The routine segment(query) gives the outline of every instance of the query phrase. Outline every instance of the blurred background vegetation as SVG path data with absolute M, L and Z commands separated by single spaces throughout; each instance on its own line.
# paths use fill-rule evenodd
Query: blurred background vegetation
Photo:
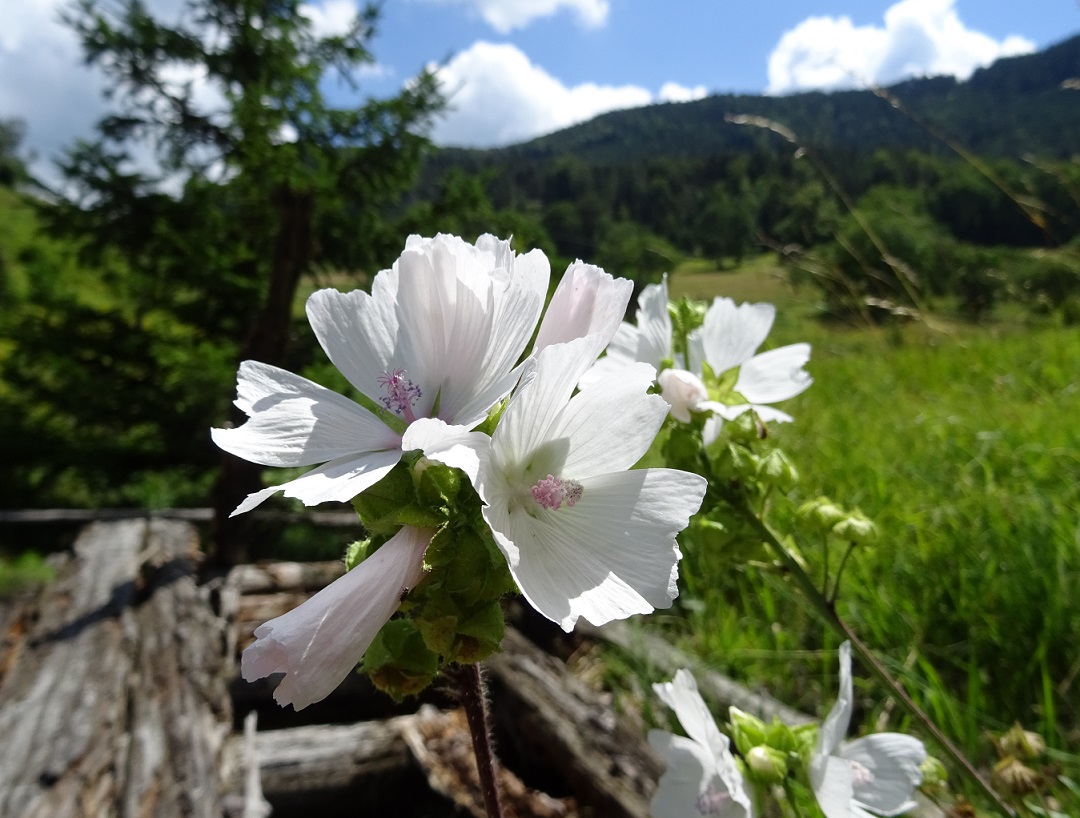
M 100 123 L 96 140 L 72 146 L 61 164 L 65 183 L 49 190 L 28 174 L 17 115 L 0 123 L 0 508 L 232 506 L 263 479 L 258 467 L 223 461 L 207 430 L 229 421 L 238 360 L 254 357 L 345 388 L 316 345 L 303 314 L 303 300 L 314 288 L 362 286 L 397 257 L 408 233 L 513 236 L 516 249 L 543 248 L 557 276 L 578 257 L 643 286 L 670 272 L 673 294 L 776 301 L 782 319 L 771 343 L 811 340 L 815 386 L 786 407 L 798 421 L 774 433 L 803 471 L 795 500 L 828 493 L 874 517 L 886 535 L 847 574 L 843 611 L 967 751 L 984 760 L 992 754 L 984 733 L 1019 721 L 1042 732 L 1063 764 L 1080 751 L 1080 527 L 1080 459 L 1074 422 L 1080 403 L 1080 90 L 1080 36 L 1033 55 L 1002 60 L 961 83 L 942 78 L 908 81 L 887 90 L 781 97 L 726 96 L 617 112 L 523 145 L 488 151 L 434 150 L 423 134 L 443 102 L 432 77 L 423 74 L 398 97 L 338 110 L 320 95 L 324 78 L 368 61 L 374 12 L 345 37 L 318 39 L 288 1 L 258 21 L 251 0 L 199 0 L 185 30 L 164 27 L 134 6 L 113 13 L 88 0 L 69 13 L 90 61 L 107 70 L 116 89 L 114 113 Z M 723 554 L 697 554 L 685 567 L 698 576 L 679 615 L 649 622 L 734 675 L 767 682 L 779 697 L 812 710 L 820 700 L 822 631 L 794 605 L 781 577 L 733 565 Z M 217 528 L 214 535 L 235 545 L 226 560 L 274 555 L 336 558 L 342 538 L 292 529 L 254 542 L 250 530 Z M 229 89 L 227 110 L 200 114 L 187 88 L 162 82 L 164 66 L 176 62 L 199 67 Z M 39 556 L 26 556 L 27 530 L 0 526 L 0 588 L 48 573 Z M 149 150 L 157 157 L 153 173 L 130 161 Z M 729 121 L 729 115 L 754 115 L 761 127 Z M 210 43 L 201 33 L 211 25 L 226 34 Z

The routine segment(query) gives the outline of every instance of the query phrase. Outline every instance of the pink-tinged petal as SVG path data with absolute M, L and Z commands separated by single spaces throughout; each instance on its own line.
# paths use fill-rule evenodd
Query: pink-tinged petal
M 350 400 L 301 377 L 277 368 L 247 360 L 241 365 L 238 376 L 238 404 L 251 418 L 239 428 L 210 430 L 213 440 L 220 448 L 246 460 L 262 465 L 295 467 L 320 463 L 347 455 L 397 447 L 397 439 L 393 432 L 372 413 Z
M 882 816 L 898 815 L 914 807 L 913 792 L 923 779 L 919 768 L 927 756 L 923 743 L 913 737 L 896 733 L 876 733 L 840 746 L 838 756 L 858 766 L 858 774 L 853 774 L 853 799 L 862 807 Z
M 677 369 L 666 369 L 659 374 L 658 382 L 662 389 L 662 397 L 669 404 L 672 417 L 684 423 L 691 422 L 691 411 L 699 411 L 702 403 L 708 400 L 708 392 L 700 378 L 688 371 Z
M 398 608 L 402 589 L 414 587 L 423 577 L 423 557 L 433 534 L 431 530 L 405 527 L 362 563 L 293 610 L 258 627 L 254 632 L 258 640 L 244 651 L 241 662 L 242 677 L 249 682 L 282 671 L 285 675 L 273 694 L 277 702 L 299 710 L 328 696 L 356 666 L 378 632 Z
M 633 288 L 632 282 L 626 279 L 615 279 L 598 267 L 584 263 L 578 260 L 568 268 L 551 299 L 538 332 L 535 348 L 538 351 L 554 343 L 562 343 L 585 335 L 596 334 L 603 336 L 606 344 L 619 327 Z
M 712 715 L 699 692 L 692 674 L 687 669 L 679 669 L 671 682 L 653 684 L 653 689 L 664 703 L 674 711 L 680 723 L 690 738 L 709 750 L 714 759 L 720 759 L 725 752 L 729 752 L 729 741 L 719 730 Z
M 755 356 L 741 366 L 735 390 L 753 404 L 765 404 L 783 401 L 801 393 L 812 384 L 812 377 L 802 369 L 810 358 L 810 346 L 804 342 L 770 350 Z
M 472 483 L 476 482 L 481 460 L 487 453 L 491 439 L 483 433 L 469 431 L 468 427 L 450 425 L 439 419 L 421 418 L 412 423 L 403 435 L 402 446 L 404 451 L 421 450 L 427 458 L 464 471 Z
M 308 320 L 320 344 L 333 364 L 357 390 L 374 401 L 379 401 L 384 394 L 377 380 L 382 373 L 407 366 L 400 361 L 412 362 L 416 356 L 407 339 L 402 337 L 395 309 L 398 271 L 383 271 L 377 275 L 372 285 L 372 296 L 360 290 L 343 293 L 330 289 L 319 290 L 310 296 L 306 305 Z
M 330 501 L 346 502 L 382 479 L 400 460 L 401 448 L 391 450 L 346 456 L 329 462 L 291 481 L 275 486 L 268 487 L 249 495 L 229 516 L 234 516 L 251 510 L 279 491 L 284 491 L 285 496 L 298 499 L 308 506 Z
M 582 479 L 583 495 L 574 505 L 549 510 L 520 500 L 498 474 L 484 476 L 493 469 L 481 468 L 481 494 L 488 503 L 483 512 L 524 596 L 539 612 L 569 632 L 581 616 L 595 625 L 668 606 L 678 593 L 675 582 L 679 552 L 674 538 L 699 508 L 707 482 L 698 475 L 667 469 L 635 470 Z
M 648 451 L 668 412 L 668 407 L 662 398 L 646 391 L 655 378 L 655 371 L 650 364 L 634 363 L 607 378 L 596 380 L 573 396 L 549 428 L 549 436 L 566 448 L 566 455 L 559 463 L 553 462 L 544 468 L 576 480 L 582 480 L 598 474 L 605 474 L 630 468 Z
M 718 297 L 708 309 L 701 330 L 701 340 L 704 357 L 716 375 L 720 374 L 749 360 L 768 335 L 775 317 L 774 305 L 762 303 L 755 304 L 745 303 L 737 307 L 731 299 Z

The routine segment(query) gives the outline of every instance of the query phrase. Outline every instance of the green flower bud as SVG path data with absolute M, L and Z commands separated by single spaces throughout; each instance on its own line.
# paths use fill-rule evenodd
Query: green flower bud
M 999 751 L 1004 755 L 1010 755 L 1025 760 L 1033 760 L 1042 756 L 1045 752 L 1046 746 L 1044 740 L 1039 734 L 1024 730 L 1019 723 L 1015 723 L 1001 738 L 998 744 Z
M 752 748 L 746 755 L 746 762 L 750 777 L 763 784 L 779 784 L 786 778 L 788 771 L 785 754 L 769 746 L 760 745 Z
M 757 472 L 758 479 L 767 484 L 774 485 L 784 492 L 789 491 L 799 479 L 798 473 L 795 467 L 781 450 L 775 449 L 766 454 L 759 462 Z
M 928 755 L 918 769 L 922 775 L 922 787 L 939 787 L 945 784 L 947 779 L 947 770 L 945 766 L 939 759 Z
M 408 696 L 415 695 L 428 686 L 439 671 L 439 657 L 428 648 L 415 624 L 407 619 L 394 619 L 387 623 L 377 635 L 363 657 L 363 670 L 369 675 L 376 687 L 389 695 L 397 702 Z
M 766 740 L 766 725 L 759 719 L 733 706 L 729 710 L 729 720 L 732 737 L 737 748 L 743 756 L 746 756 L 753 747 L 764 744 Z
M 831 530 L 834 535 L 842 539 L 859 544 L 867 544 L 877 539 L 878 531 L 875 524 L 860 512 L 855 511 L 833 526 Z
M 797 517 L 805 523 L 823 531 L 828 531 L 839 523 L 848 518 L 849 513 L 840 506 L 834 503 L 827 497 L 821 496 L 800 505 L 796 512 Z

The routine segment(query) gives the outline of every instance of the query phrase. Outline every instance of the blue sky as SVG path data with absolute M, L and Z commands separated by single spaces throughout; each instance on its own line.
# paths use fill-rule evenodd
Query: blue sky
M 665 100 L 681 101 L 717 92 L 782 93 L 893 82 L 906 76 L 949 73 L 961 77 L 1000 56 L 1040 49 L 1080 32 L 1079 0 L 803 0 L 405 0 L 386 0 L 373 50 L 377 63 L 361 76 L 363 90 L 377 97 L 393 93 L 426 64 L 441 63 L 440 75 L 451 94 L 451 109 L 436 125 L 432 135 L 438 143 L 483 146 L 513 143 L 564 127 L 607 110 Z M 101 78 L 81 66 L 74 37 L 55 21 L 63 0 L 0 0 L 0 117 L 18 116 L 28 122 L 27 147 L 39 156 L 34 169 L 47 174 L 48 159 L 75 138 L 89 134 L 92 123 L 105 111 Z M 356 0 L 307 0 L 303 8 L 320 31 L 334 32 L 352 17 Z M 165 20 L 177 16 L 184 0 L 146 0 Z M 207 107 L 221 96 L 198 77 L 179 74 L 177 80 L 194 80 Z

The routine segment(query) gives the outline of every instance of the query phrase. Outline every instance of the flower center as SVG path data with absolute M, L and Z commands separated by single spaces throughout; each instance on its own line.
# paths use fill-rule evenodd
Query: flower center
M 726 805 L 731 801 L 731 797 L 729 793 L 710 785 L 706 790 L 699 794 L 695 804 L 696 809 L 699 814 L 703 816 L 717 815 L 721 813 Z
M 862 764 L 857 761 L 849 759 L 849 763 L 852 771 L 852 782 L 854 786 L 864 786 L 873 783 L 875 778 L 872 772 Z
M 410 379 L 406 378 L 404 369 L 399 368 L 392 371 L 386 371 L 379 375 L 377 381 L 386 393 L 380 400 L 387 409 L 402 416 L 407 422 L 411 423 L 416 419 L 411 407 L 422 395 L 421 388 Z
M 546 509 L 557 510 L 564 504 L 572 508 L 581 498 L 584 489 L 581 484 L 573 480 L 564 480 L 549 473 L 546 478 L 539 480 L 531 489 L 532 496 L 539 505 Z

